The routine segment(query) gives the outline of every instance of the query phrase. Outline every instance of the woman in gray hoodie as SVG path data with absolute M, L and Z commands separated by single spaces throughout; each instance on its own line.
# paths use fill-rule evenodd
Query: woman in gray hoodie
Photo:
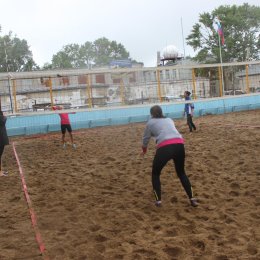
M 184 166 L 185 162 L 185 156 L 184 141 L 180 133 L 178 132 L 172 119 L 164 117 L 161 107 L 156 105 L 150 109 L 151 119 L 147 122 L 143 137 L 143 141 L 142 145 L 143 155 L 147 152 L 147 148 L 149 141 L 151 137 L 155 138 L 156 143 L 157 147 L 153 162 L 152 171 L 152 184 L 155 197 L 156 200 L 155 205 L 157 206 L 161 206 L 161 188 L 160 175 L 162 170 L 169 160 L 173 160 L 175 165 L 175 169 L 183 187 L 186 193 L 190 200 L 191 205 L 194 207 L 198 206 L 197 200 L 193 197 L 193 193 L 191 185 L 188 177 L 185 172 Z
M 7 176 L 7 172 L 2 170 L 2 156 L 4 151 L 5 145 L 8 145 L 9 143 L 8 134 L 7 136 L 6 126 L 5 126 L 7 118 L 4 116 L 2 111 L 0 111 L 0 176 Z

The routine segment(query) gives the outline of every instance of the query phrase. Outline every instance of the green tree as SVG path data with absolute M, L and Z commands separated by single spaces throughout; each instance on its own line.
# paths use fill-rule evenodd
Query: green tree
M 119 42 L 119 44 L 115 41 L 110 41 L 106 38 L 104 37 L 98 39 L 94 41 L 93 46 L 94 44 L 94 62 L 96 66 L 104 66 L 109 64 L 111 60 L 120 59 L 128 59 L 129 57 L 129 52 L 126 51 L 125 47 L 121 44 Z
M 44 63 L 43 67 L 40 69 L 45 70 L 51 70 L 53 68 L 51 63 L 47 62 L 45 63 Z
M 209 13 L 200 14 L 199 22 L 194 25 L 191 32 L 186 39 L 188 45 L 192 46 L 197 53 L 194 58 L 196 60 L 200 62 L 209 63 L 220 62 L 218 33 L 217 32 L 214 20 L 218 17 L 221 22 L 222 28 L 224 33 L 225 43 L 221 48 L 223 62 L 228 62 L 236 60 L 239 61 L 244 61 L 248 59 L 252 60 L 256 60 L 260 58 L 260 54 L 259 50 L 260 46 L 260 7 L 256 6 L 250 6 L 246 3 L 240 6 L 232 5 L 234 6 L 221 6 Z
M 64 46 L 62 50 L 57 53 L 58 54 L 53 55 L 52 62 L 52 67 L 55 68 L 80 68 L 80 46 L 77 44 L 71 44 Z
M 12 32 L 9 32 L 9 34 L 2 37 L 0 37 L 0 70 L 1 72 L 5 72 L 9 71 L 11 72 L 28 71 L 35 70 L 39 69 L 39 68 L 33 59 L 32 53 L 29 49 L 29 47 L 26 40 L 22 40 L 12 35 Z
M 80 60 L 79 62 L 81 67 L 85 67 L 90 68 L 94 62 L 94 48 L 93 43 L 92 43 L 88 41 L 81 45 L 79 52 Z
M 82 45 L 74 44 L 70 44 L 63 47 L 61 51 L 60 51 L 52 57 L 52 61 L 51 68 L 89 68 L 93 66 L 104 66 L 109 65 L 110 61 L 117 59 L 129 59 L 129 52 L 126 51 L 125 47 L 121 44 L 114 41 L 110 41 L 106 38 L 103 37 L 96 40 L 93 43 L 88 41 Z M 49 64 L 46 68 L 44 67 L 43 69 L 48 69 L 50 68 Z
M 107 38 L 103 37 L 104 38 L 100 38 L 95 41 L 94 42 L 94 49 L 95 51 L 94 62 L 96 66 L 103 66 L 108 65 L 110 61 L 118 59 L 128 59 L 129 57 L 129 52 L 126 51 L 125 47 L 121 44 L 119 42 L 119 44 L 115 41 L 109 41 Z

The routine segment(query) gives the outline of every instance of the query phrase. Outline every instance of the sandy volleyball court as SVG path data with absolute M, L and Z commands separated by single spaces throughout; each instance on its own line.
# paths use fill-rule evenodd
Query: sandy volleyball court
M 163 207 L 159 208 L 154 207 L 150 173 L 155 144 L 151 141 L 145 158 L 139 157 L 142 136 L 145 124 L 133 124 L 124 126 L 106 127 L 78 131 L 74 132 L 77 149 L 68 148 L 63 151 L 60 140 L 60 133 L 44 135 L 39 138 L 12 138 L 21 163 L 31 201 L 37 217 L 37 222 L 46 250 L 46 255 L 51 259 L 89 259 L 93 260 L 110 259 L 211 259 L 215 260 L 234 259 L 260 259 L 260 195 L 259 188 L 260 166 L 260 110 L 221 115 L 208 115 L 194 120 L 198 127 L 198 131 L 190 135 L 184 120 L 175 121 L 177 127 L 185 138 L 186 156 L 186 171 L 192 183 L 194 192 L 200 203 L 199 208 L 192 208 L 170 162 L 161 175 Z M 27 205 L 23 191 L 19 171 L 11 144 L 5 151 L 3 165 L 9 172 L 9 176 L 0 178 L 0 259 L 43 259 L 36 242 Z

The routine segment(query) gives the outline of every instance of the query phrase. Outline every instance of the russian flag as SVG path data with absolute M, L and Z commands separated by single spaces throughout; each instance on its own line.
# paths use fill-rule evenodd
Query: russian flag
M 221 38 L 221 42 L 223 46 L 225 42 L 224 38 L 224 35 L 220 20 L 218 19 L 220 18 L 215 18 L 215 22 L 217 26 L 217 31 L 219 35 L 219 37 Z

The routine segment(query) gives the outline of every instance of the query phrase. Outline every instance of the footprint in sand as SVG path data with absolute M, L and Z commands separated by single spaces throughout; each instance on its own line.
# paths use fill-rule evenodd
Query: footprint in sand
M 235 196 L 235 197 L 239 196 L 239 192 L 235 191 L 233 191 L 229 192 L 230 197 L 231 196 Z
M 130 243 L 126 242 L 123 242 L 121 245 L 124 250 L 129 254 L 133 252 L 133 247 Z
M 99 242 L 95 247 L 96 250 L 101 253 L 104 253 L 106 248 L 103 244 L 99 244 Z M 84 258 L 82 259 L 87 259 L 85 258 Z
M 216 256 L 212 259 L 215 260 L 229 260 L 229 258 L 225 255 L 219 255 L 217 256 Z
M 178 257 L 182 256 L 184 251 L 183 248 L 179 247 L 167 247 L 164 249 L 162 250 L 167 254 L 172 257 Z
M 230 188 L 234 190 L 239 190 L 240 189 L 240 185 L 238 183 L 234 182 L 230 184 Z
M 196 240 L 198 241 L 193 241 L 193 246 L 197 248 L 202 251 L 204 251 L 206 246 L 205 245 L 204 241 Z
M 137 254 L 136 259 L 145 259 L 140 257 L 143 256 L 150 257 L 148 258 L 144 258 L 147 259 L 155 259 L 154 256 L 155 256 L 155 252 L 154 252 L 150 250 L 142 249 L 138 249 L 133 252 Z
M 166 233 L 165 235 L 168 237 L 176 237 L 178 235 L 178 231 L 174 229 L 172 230 L 166 230 L 165 234 Z
M 98 225 L 91 225 L 89 228 L 90 231 L 93 232 L 98 232 L 96 231 L 100 230 L 101 227 Z
M 170 202 L 174 204 L 178 202 L 178 198 L 176 197 L 172 197 L 170 201 L 172 201 Z
M 250 255 L 256 255 L 258 253 L 257 246 L 252 243 L 249 243 L 247 246 L 247 250 Z
M 20 200 L 20 197 L 18 196 L 16 196 L 12 198 L 8 201 L 11 202 L 16 202 Z
M 108 240 L 108 238 L 100 234 L 98 234 L 95 238 L 96 241 L 99 242 L 104 242 Z

